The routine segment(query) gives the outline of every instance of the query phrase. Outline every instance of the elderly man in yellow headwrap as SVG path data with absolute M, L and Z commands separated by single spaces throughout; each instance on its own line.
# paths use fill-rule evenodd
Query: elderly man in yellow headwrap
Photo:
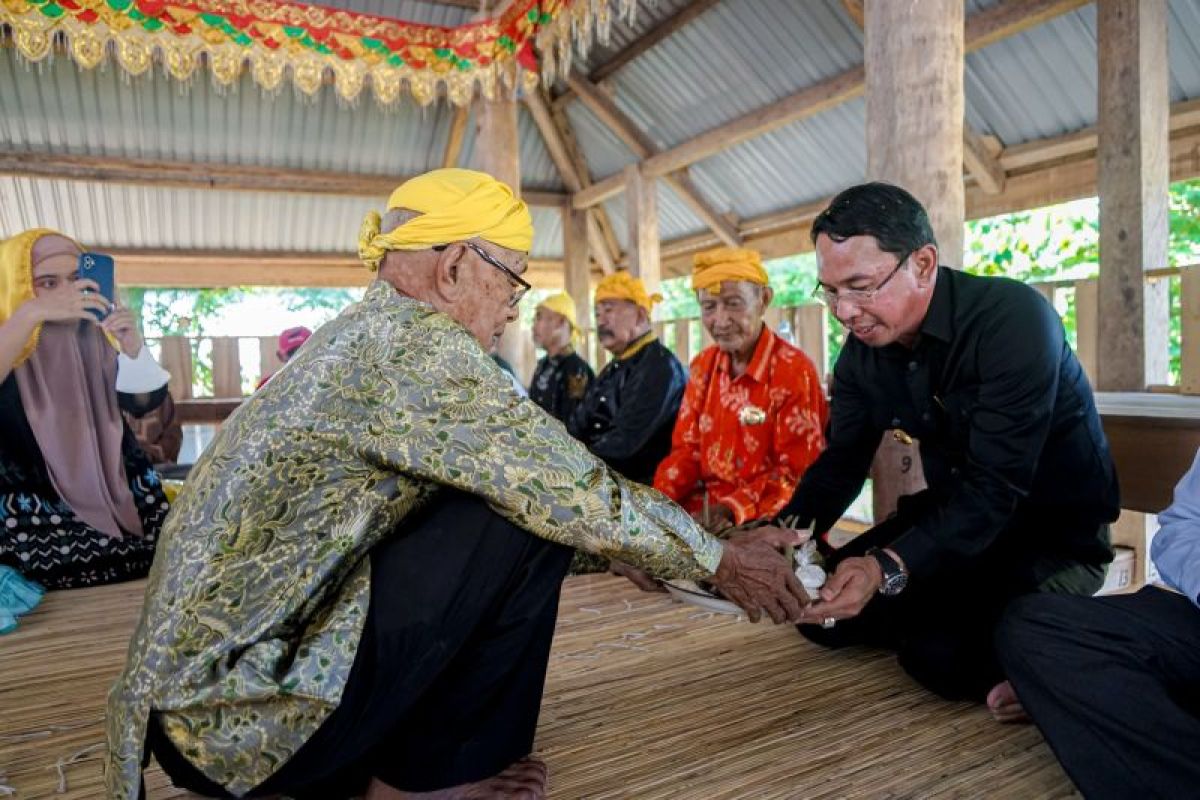
M 137 798 L 145 745 L 176 783 L 204 796 L 366 797 L 370 798 L 544 796 L 546 766 L 529 759 L 562 580 L 573 546 L 627 560 L 655 574 L 708 578 L 757 618 L 763 608 L 777 621 L 799 618 L 804 594 L 774 546 L 801 536 L 778 528 L 751 539 L 720 543 L 659 494 L 620 478 L 513 387 L 488 356 L 488 348 L 516 316 L 532 229 L 529 212 L 508 187 L 479 172 L 439 169 L 405 183 L 392 194 L 385 217 L 369 214 L 360 237 L 360 257 L 379 277 L 357 303 L 315 333 L 302 350 L 232 416 L 195 466 L 166 524 L 124 673 L 109 696 L 107 784 L 110 798 Z
M 702 322 L 715 342 L 694 359 L 674 433 L 671 452 L 658 466 L 653 485 L 697 516 L 707 514 L 706 522 L 712 529 L 775 516 L 790 499 L 801 476 L 823 449 L 827 404 L 814 363 L 798 348 L 781 338 L 764 323 L 764 314 L 774 296 L 758 251 L 722 248 L 695 255 L 692 283 L 701 308 Z
M 575 302 L 567 292 L 560 292 L 547 297 L 537 306 L 532 330 L 533 342 L 547 354 L 537 363 L 529 390 L 530 399 L 564 424 L 581 400 L 594 376 L 592 369 L 575 351 L 574 346 L 580 334 L 576 318 Z
M 595 294 L 596 333 L 600 342 L 613 356 L 613 360 L 600 372 L 570 419 L 568 429 L 609 465 L 630 479 L 647 484 L 651 483 L 656 466 L 669 450 L 671 433 L 686 381 L 686 373 L 678 360 L 654 335 L 650 321 L 653 305 L 662 300 L 661 295 L 648 293 L 642 281 L 624 270 L 605 277 L 598 285 Z

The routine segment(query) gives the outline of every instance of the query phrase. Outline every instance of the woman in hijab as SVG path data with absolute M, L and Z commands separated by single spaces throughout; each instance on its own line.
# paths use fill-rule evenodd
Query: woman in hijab
M 69 588 L 128 580 L 146 574 L 152 561 L 157 534 L 169 507 L 159 479 L 121 416 L 122 409 L 139 415 L 157 407 L 166 395 L 167 375 L 148 353 L 131 313 L 98 294 L 98 285 L 78 276 L 79 244 L 53 230 L 29 230 L 0 243 L 0 562 L 49 588 Z

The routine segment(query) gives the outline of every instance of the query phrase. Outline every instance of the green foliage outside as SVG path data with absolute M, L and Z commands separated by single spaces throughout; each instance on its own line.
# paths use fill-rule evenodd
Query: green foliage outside
M 1005 276 L 1028 282 L 1088 279 L 1097 276 L 1099 253 L 1098 200 L 1091 198 L 1036 210 L 971 221 L 966 224 L 964 269 L 975 274 Z M 1169 266 L 1179 266 L 1200 263 L 1200 179 L 1172 184 L 1170 194 Z M 809 301 L 816 282 L 816 262 L 812 252 L 766 262 L 779 306 L 793 306 Z M 699 310 L 687 276 L 663 282 L 664 303 L 659 313 L 661 320 L 699 316 Z M 1178 382 L 1180 359 L 1180 298 L 1178 278 L 1170 278 L 1170 359 L 1172 383 Z M 1069 341 L 1074 345 L 1076 336 L 1073 290 L 1061 291 L 1057 306 L 1063 317 Z M 839 323 L 831 319 L 827 351 L 832 365 L 845 335 Z

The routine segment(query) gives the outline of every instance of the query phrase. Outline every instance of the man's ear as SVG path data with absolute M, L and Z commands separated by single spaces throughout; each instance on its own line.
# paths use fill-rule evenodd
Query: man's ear
M 763 286 L 761 290 L 761 296 L 762 306 L 764 310 L 770 307 L 775 295 L 773 288 L 769 286 Z
M 918 284 L 923 287 L 932 283 L 938 267 L 938 252 L 935 244 L 926 244 L 912 253 L 911 258 L 915 277 Z
M 442 298 L 452 301 L 459 299 L 466 286 L 464 270 L 468 248 L 461 244 L 448 245 L 444 250 L 438 251 L 433 273 L 433 289 Z

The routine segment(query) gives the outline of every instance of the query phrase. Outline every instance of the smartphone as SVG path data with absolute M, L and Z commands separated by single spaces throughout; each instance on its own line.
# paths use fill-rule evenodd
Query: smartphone
M 96 283 L 99 288 L 99 293 L 111 303 L 115 302 L 115 262 L 111 256 L 97 253 L 85 252 L 80 255 L 78 261 L 79 278 L 88 279 Z M 91 309 L 92 313 L 99 319 L 104 319 L 108 313 Z

